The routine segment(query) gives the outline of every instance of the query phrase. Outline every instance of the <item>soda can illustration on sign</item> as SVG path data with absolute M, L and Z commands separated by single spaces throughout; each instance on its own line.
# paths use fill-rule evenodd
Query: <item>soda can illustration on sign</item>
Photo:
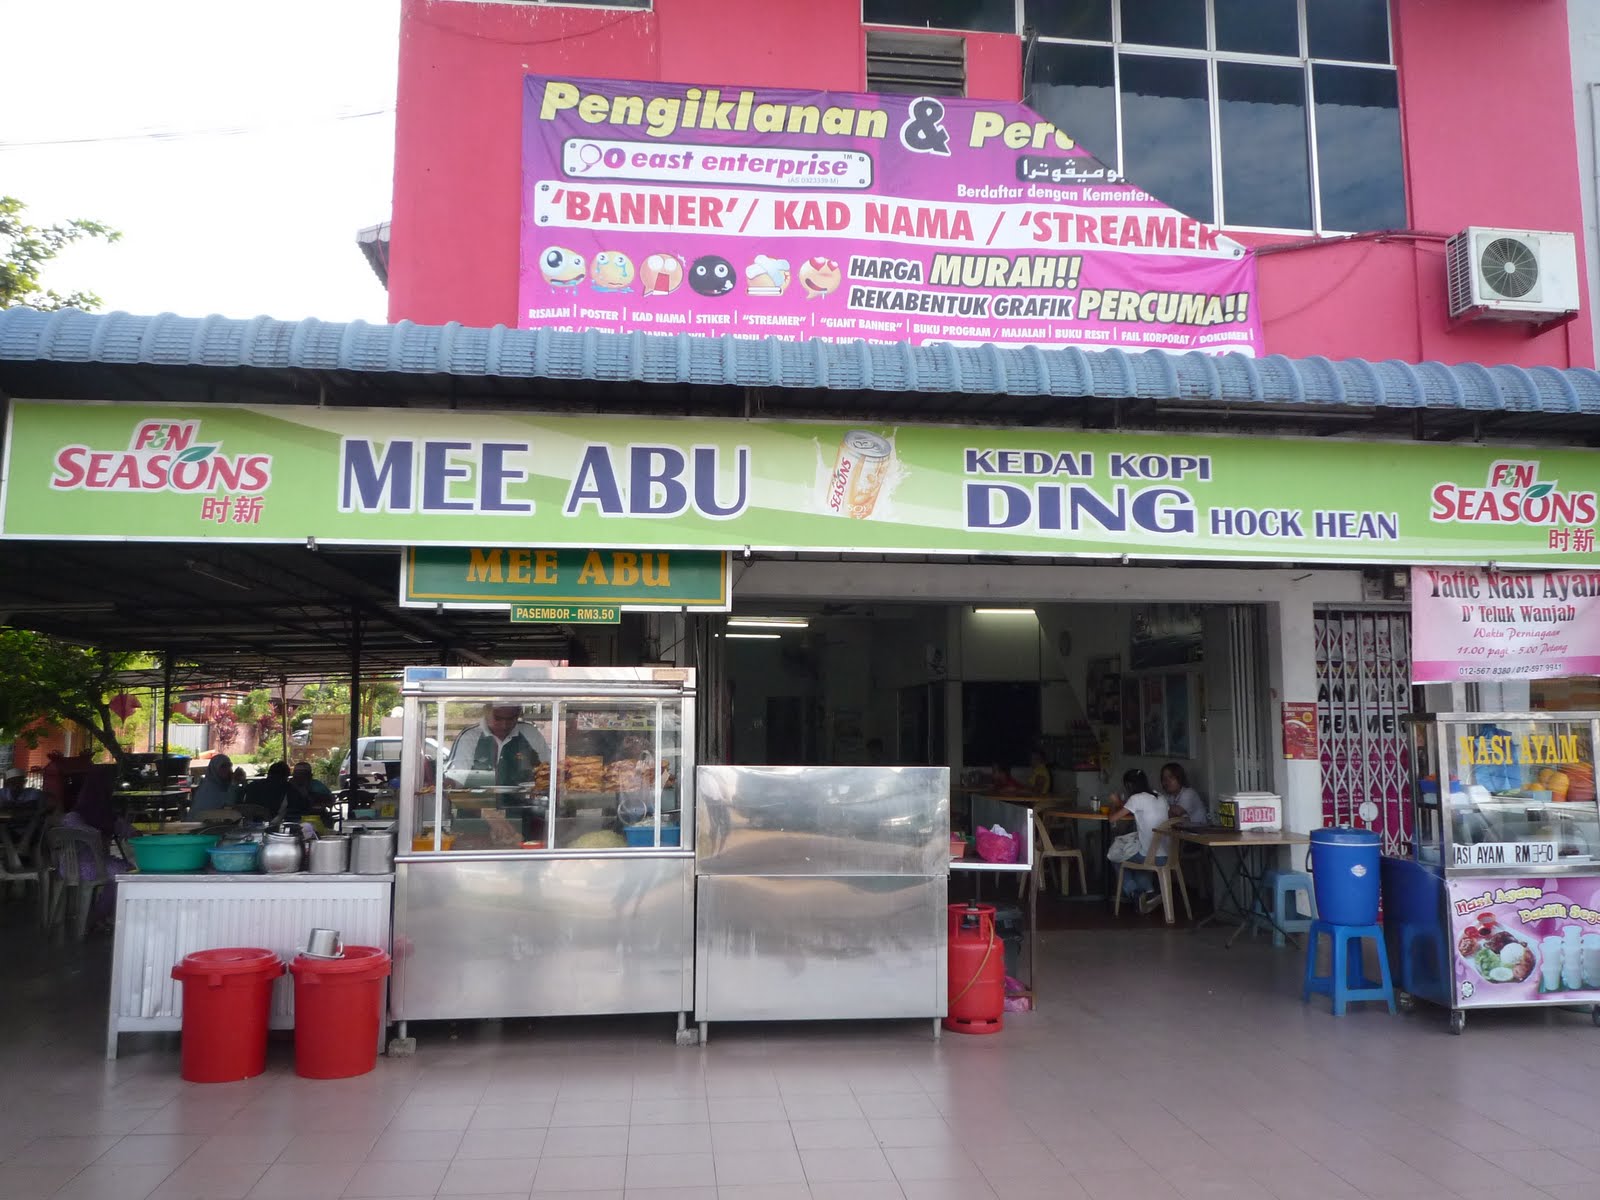
M 893 454 L 893 445 L 887 438 L 865 431 L 850 431 L 843 436 L 825 502 L 832 513 L 857 519 L 865 519 L 871 515 L 888 476 Z

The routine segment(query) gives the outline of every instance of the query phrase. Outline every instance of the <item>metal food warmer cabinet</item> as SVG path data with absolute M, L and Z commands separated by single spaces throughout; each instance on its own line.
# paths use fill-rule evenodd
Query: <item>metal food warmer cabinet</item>
M 947 767 L 787 766 L 701 766 L 698 771 L 696 854 L 697 873 L 695 1014 L 702 1043 L 712 1021 L 896 1018 L 932 1017 L 935 1037 L 947 1008 L 946 957 L 950 822 Z
M 1536 1006 L 1584 1006 L 1600 1025 L 1600 803 L 1595 796 L 1594 751 L 1600 740 L 1600 712 L 1451 713 L 1409 719 L 1411 850 L 1406 856 L 1385 856 L 1381 865 L 1385 936 L 1399 1004 L 1408 1009 L 1414 996 L 1449 1009 L 1451 1033 L 1463 1032 L 1468 1009 Z
M 404 1039 L 408 1020 L 676 1012 L 682 1037 L 693 1001 L 694 671 L 679 668 L 415 667 L 406 670 L 398 849 L 395 866 L 394 969 L 390 1014 Z

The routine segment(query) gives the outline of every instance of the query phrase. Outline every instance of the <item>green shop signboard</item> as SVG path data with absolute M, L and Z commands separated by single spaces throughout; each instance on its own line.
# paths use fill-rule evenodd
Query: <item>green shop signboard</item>
M 662 550 L 586 550 L 508 547 L 410 547 L 403 558 L 400 601 L 403 605 L 472 608 L 594 606 L 638 608 L 693 608 L 716 611 L 730 608 L 729 561 L 721 552 Z
M 680 549 L 1132 557 L 1165 559 L 1533 566 L 1593 564 L 1600 457 L 1595 451 L 1088 431 L 295 407 L 264 408 L 15 401 L 10 410 L 0 531 L 5 537 L 292 542 L 412 546 Z

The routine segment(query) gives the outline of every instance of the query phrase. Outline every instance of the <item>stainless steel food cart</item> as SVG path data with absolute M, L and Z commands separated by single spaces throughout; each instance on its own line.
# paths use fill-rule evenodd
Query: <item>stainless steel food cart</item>
M 391 1013 L 404 1039 L 408 1020 L 676 1012 L 682 1032 L 693 1001 L 694 672 L 684 668 L 413 667 L 406 670 Z
M 1594 752 L 1600 741 L 1600 712 L 1450 713 L 1409 719 L 1411 848 L 1405 856 L 1386 856 L 1381 863 L 1385 939 L 1400 1006 L 1410 1009 L 1413 996 L 1447 1008 L 1452 1033 L 1462 1033 L 1468 1009 L 1534 1006 L 1585 1006 L 1600 1025 L 1600 804 L 1595 797 Z
M 947 1006 L 946 932 L 950 833 L 948 768 L 926 767 L 701 766 L 697 785 L 695 1014 L 704 1041 L 711 1021 L 933 1017 L 935 1036 Z

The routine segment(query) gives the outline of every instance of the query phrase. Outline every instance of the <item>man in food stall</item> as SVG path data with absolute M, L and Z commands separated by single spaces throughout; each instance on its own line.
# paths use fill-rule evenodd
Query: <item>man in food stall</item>
M 522 720 L 522 705 L 509 701 L 496 701 L 484 706 L 483 716 L 479 723 L 462 731 L 451 748 L 445 778 L 457 786 L 513 786 L 531 782 L 540 763 L 549 761 L 549 746 L 544 734 L 533 724 Z

